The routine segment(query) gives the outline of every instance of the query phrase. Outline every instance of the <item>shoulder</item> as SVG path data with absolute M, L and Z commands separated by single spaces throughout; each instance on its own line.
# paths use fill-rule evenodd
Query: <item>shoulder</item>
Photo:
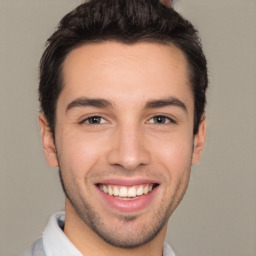
M 41 238 L 34 242 L 31 246 L 22 256 L 46 256 L 43 245 L 43 239 L 41 236 Z

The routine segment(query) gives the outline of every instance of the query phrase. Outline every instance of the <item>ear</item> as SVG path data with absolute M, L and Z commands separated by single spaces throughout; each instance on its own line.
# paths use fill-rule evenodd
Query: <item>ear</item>
M 193 151 L 192 164 L 196 164 L 200 161 L 201 155 L 205 146 L 206 134 L 206 120 L 205 116 L 203 116 L 199 124 L 199 128 L 197 134 L 194 135 L 194 146 Z
M 55 145 L 52 132 L 48 124 L 48 122 L 44 114 L 42 112 L 39 116 L 39 122 L 41 133 L 43 148 L 45 157 L 47 162 L 49 166 L 54 167 L 58 167 L 58 161 L 56 153 Z

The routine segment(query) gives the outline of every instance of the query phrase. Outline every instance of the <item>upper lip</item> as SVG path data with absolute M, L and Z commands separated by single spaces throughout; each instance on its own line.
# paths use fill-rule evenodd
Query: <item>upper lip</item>
M 133 186 L 147 184 L 158 184 L 160 183 L 155 180 L 154 180 L 146 178 L 111 178 L 109 179 L 105 179 L 101 181 L 96 183 L 97 185 L 100 184 L 109 185 L 126 186 Z

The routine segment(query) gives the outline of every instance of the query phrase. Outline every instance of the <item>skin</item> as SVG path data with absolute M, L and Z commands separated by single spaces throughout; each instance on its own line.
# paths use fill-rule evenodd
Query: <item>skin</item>
M 199 160 L 205 143 L 206 126 L 205 117 L 201 120 L 198 133 L 193 136 L 194 99 L 188 79 L 187 63 L 182 52 L 172 45 L 163 45 L 145 42 L 129 45 L 116 42 L 105 42 L 103 43 L 84 45 L 72 51 L 65 60 L 63 69 L 64 87 L 57 101 L 55 143 L 44 114 L 40 115 L 39 120 L 45 156 L 49 165 L 53 167 L 59 166 L 66 193 L 66 219 L 64 232 L 83 255 L 161 255 L 169 218 L 181 200 L 187 188 L 192 164 L 196 164 Z M 110 179 L 128 180 L 131 182 L 142 179 L 154 180 L 158 186 L 149 202 L 142 209 L 127 211 L 117 210 L 107 203 L 96 185 Z M 104 99 L 109 103 L 103 106 L 80 103 L 85 99 Z M 98 123 L 92 124 L 92 116 L 101 116 L 96 118 Z

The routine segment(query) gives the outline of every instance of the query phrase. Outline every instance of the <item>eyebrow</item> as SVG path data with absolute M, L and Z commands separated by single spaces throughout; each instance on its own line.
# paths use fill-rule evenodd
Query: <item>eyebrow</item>
M 75 100 L 68 104 L 67 109 L 66 107 L 66 112 L 71 109 L 73 108 L 80 107 L 88 107 L 105 108 L 113 108 L 113 105 L 108 100 L 102 99 L 92 99 L 84 97 L 76 99 Z
M 71 109 L 73 108 L 80 107 L 87 107 L 106 108 L 113 108 L 113 106 L 111 102 L 105 99 L 94 99 L 83 97 L 81 98 L 75 99 L 75 100 L 68 104 L 67 109 L 66 107 L 66 112 Z M 179 99 L 174 97 L 169 97 L 171 98 L 167 98 L 156 100 L 151 100 L 146 103 L 145 108 L 146 109 L 153 109 L 171 106 L 174 106 L 180 108 L 186 112 L 187 112 L 187 108 L 185 104 L 180 100 Z
M 174 97 L 171 97 L 169 98 L 157 100 L 148 101 L 146 104 L 145 108 L 147 109 L 162 108 L 160 107 L 174 106 L 180 108 L 186 112 L 188 112 L 186 105 L 180 100 L 179 99 Z

